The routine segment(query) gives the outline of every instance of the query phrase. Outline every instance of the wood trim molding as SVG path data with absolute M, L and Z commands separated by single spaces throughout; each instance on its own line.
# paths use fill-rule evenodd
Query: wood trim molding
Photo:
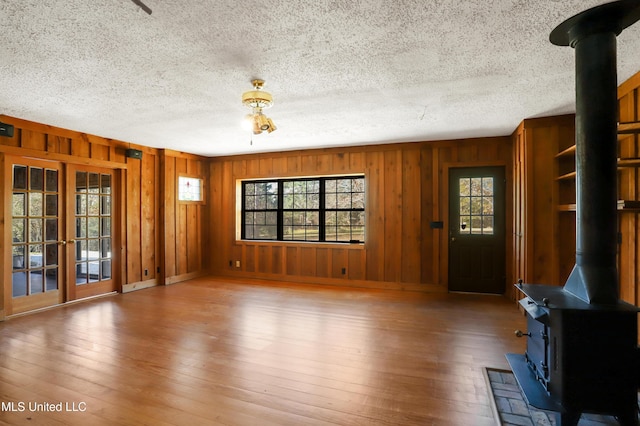
M 80 165 L 94 166 L 115 169 L 126 169 L 128 164 L 104 160 L 99 160 L 95 159 L 64 154 L 54 153 L 26 148 L 0 145 L 0 152 L 10 155 L 21 157 L 30 157 L 44 160 L 55 161 Z
M 210 157 L 201 156 L 199 155 L 193 154 L 167 149 L 159 149 L 158 152 L 162 155 L 169 157 L 181 158 L 185 159 L 194 160 L 200 161 L 209 159 Z
M 366 247 L 366 241 L 363 243 L 342 243 L 320 242 L 314 242 L 310 241 L 306 242 L 273 240 L 248 240 L 236 239 L 233 246 L 268 246 L 292 248 L 298 247 L 303 248 L 338 249 L 351 250 L 364 250 Z
M 527 129 L 539 127 L 553 127 L 565 124 L 569 126 L 573 126 L 575 122 L 575 114 L 564 114 L 566 115 L 551 116 L 525 119 L 521 124 L 523 129 Z
M 491 143 L 501 140 L 508 140 L 511 136 L 494 136 L 492 137 L 479 137 L 460 139 L 430 141 L 408 142 L 400 142 L 392 143 L 363 145 L 346 147 L 324 148 L 286 151 L 278 154 L 286 158 L 299 156 L 310 157 L 314 157 L 326 155 L 337 155 L 351 153 L 382 153 L 388 151 L 406 150 L 419 149 L 425 146 L 435 148 L 459 146 L 461 142 Z M 243 154 L 227 156 L 210 157 L 210 161 L 218 161 L 222 162 L 231 161 L 244 161 L 263 158 L 269 158 L 273 157 L 274 153 L 257 153 L 255 154 Z M 358 173 L 357 172 L 347 172 L 349 173 Z
M 618 100 L 634 90 L 640 87 L 640 70 L 638 72 L 619 85 L 617 93 L 618 93 Z
M 122 286 L 122 293 L 126 293 L 130 292 L 144 289 L 154 287 L 158 285 L 158 281 L 157 279 L 153 279 L 151 280 L 143 281 L 134 283 L 126 284 Z
M 191 279 L 203 277 L 208 275 L 208 271 L 195 271 L 197 272 L 188 273 L 165 278 L 165 285 L 175 284 L 181 282 L 186 281 Z
M 108 146 L 119 145 L 128 147 L 129 143 L 113 139 L 62 128 L 18 118 L 0 114 L 0 121 L 13 125 L 18 128 L 29 130 L 45 134 L 59 136 L 67 138 L 84 140 L 88 142 L 95 143 Z

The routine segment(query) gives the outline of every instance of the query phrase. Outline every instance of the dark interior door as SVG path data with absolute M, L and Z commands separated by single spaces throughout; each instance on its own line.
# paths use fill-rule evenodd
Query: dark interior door
M 449 176 L 449 291 L 501 294 L 505 292 L 505 174 L 504 167 L 474 167 L 472 168 L 450 168 Z

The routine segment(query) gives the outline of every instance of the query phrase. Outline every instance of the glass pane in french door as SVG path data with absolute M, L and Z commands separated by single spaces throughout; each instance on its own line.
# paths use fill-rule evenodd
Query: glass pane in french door
M 58 293 L 61 286 L 60 281 L 59 230 L 60 226 L 59 207 L 61 195 L 59 181 L 60 177 L 59 166 L 53 163 L 49 168 L 45 163 L 36 165 L 25 161 L 25 164 L 12 164 L 11 244 L 12 258 L 11 292 L 14 308 L 22 306 L 40 307 L 59 302 Z M 27 297 L 32 301 L 26 302 Z
M 76 286 L 82 286 L 94 283 L 98 283 L 112 278 L 112 236 L 111 232 L 112 216 L 112 174 L 89 171 L 75 171 L 75 239 L 75 254 L 74 265 Z

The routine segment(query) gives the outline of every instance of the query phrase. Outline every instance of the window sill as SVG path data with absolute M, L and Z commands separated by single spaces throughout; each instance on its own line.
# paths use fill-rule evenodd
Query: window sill
M 304 247 L 333 248 L 338 249 L 361 250 L 365 248 L 365 242 L 355 243 L 346 243 L 324 242 L 294 241 L 285 241 L 263 240 L 236 240 L 234 245 L 241 246 L 276 246 L 299 247 Z

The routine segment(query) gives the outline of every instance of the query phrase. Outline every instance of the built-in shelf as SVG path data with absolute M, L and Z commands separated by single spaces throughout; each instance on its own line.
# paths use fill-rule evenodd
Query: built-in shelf
M 556 180 L 564 180 L 571 179 L 575 178 L 577 172 L 573 171 L 556 177 Z
M 619 123 L 617 129 L 618 139 L 619 141 L 630 135 L 640 134 L 640 122 L 627 122 L 623 123 Z M 574 154 L 576 149 L 575 144 L 560 152 L 555 155 L 556 157 L 560 157 L 569 155 Z
M 557 206 L 559 212 L 575 212 L 576 210 L 576 204 L 561 204 Z
M 618 131 L 619 139 L 623 139 L 629 135 L 640 134 L 640 120 L 633 122 L 618 123 Z M 630 200 L 617 200 L 617 210 L 620 212 L 633 212 L 640 213 L 640 201 Z M 628 158 L 617 158 L 617 166 L 619 169 L 628 168 L 640 168 L 640 158 L 632 157 Z M 576 152 L 576 145 L 574 144 L 554 155 L 558 159 L 564 159 L 575 156 Z M 576 203 L 564 203 L 557 205 L 557 211 L 562 212 L 576 212 Z M 557 181 L 566 181 L 576 179 L 576 171 L 574 170 L 567 173 L 561 174 L 554 179 Z M 564 198 L 568 201 L 574 201 L 576 198 Z M 564 161 L 560 164 L 572 165 Z
M 617 164 L 619 168 L 628 167 L 640 167 L 640 158 L 617 158 Z M 575 147 L 572 147 L 555 155 L 557 157 L 563 157 L 575 153 Z M 575 176 L 575 172 L 571 172 L 564 175 L 562 175 L 557 178 L 558 180 L 571 178 Z
M 566 149 L 560 152 L 555 155 L 556 158 L 573 155 L 575 155 L 576 147 L 574 144 Z
M 617 200 L 617 211 L 634 212 L 640 212 L 640 201 L 630 200 Z M 575 212 L 577 204 L 561 204 L 557 206 L 557 210 L 561 212 Z
M 618 167 L 622 168 L 623 167 L 640 167 L 640 158 L 618 158 L 617 163 Z
M 618 126 L 618 134 L 640 134 L 640 122 L 628 122 L 624 123 L 619 123 Z
M 617 205 L 617 209 L 623 211 L 640 211 L 640 201 L 632 200 L 618 200 Z

